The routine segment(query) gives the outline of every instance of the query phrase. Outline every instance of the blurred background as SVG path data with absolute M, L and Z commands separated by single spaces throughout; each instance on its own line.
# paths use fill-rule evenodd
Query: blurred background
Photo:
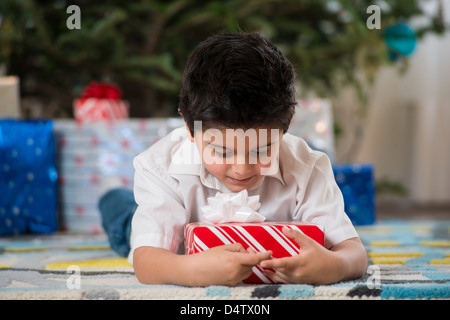
M 56 0 L 1 0 L 0 8 L 0 117 L 22 119 L 74 119 L 74 102 L 92 81 L 113 83 L 120 89 L 123 100 L 129 103 L 129 117 L 137 119 L 176 117 L 181 75 L 188 56 L 198 43 L 210 36 L 225 31 L 259 32 L 275 44 L 292 62 L 296 68 L 299 99 L 326 99 L 330 101 L 333 122 L 334 164 L 369 163 L 374 166 L 378 205 L 395 211 L 400 215 L 407 215 L 417 209 L 424 214 L 431 208 L 446 217 L 450 217 L 450 69 L 450 1 L 442 0 L 295 0 L 227 0 L 223 1 L 173 0 L 106 1 L 83 0 L 74 1 Z M 80 10 L 72 10 L 67 9 L 73 4 Z

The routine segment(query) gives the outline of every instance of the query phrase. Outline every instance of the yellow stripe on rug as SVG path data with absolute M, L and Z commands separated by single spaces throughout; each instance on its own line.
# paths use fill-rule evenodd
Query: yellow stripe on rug
M 53 263 L 46 265 L 45 269 L 66 269 L 70 266 L 76 265 L 80 268 L 104 268 L 108 269 L 115 268 L 128 267 L 132 267 L 132 265 L 128 263 L 127 258 L 111 258 L 107 259 L 96 259 L 92 260 L 72 261 L 65 261 Z
M 390 257 L 388 258 L 395 257 L 408 257 L 412 258 L 415 257 L 419 257 L 423 255 L 423 253 L 419 252 L 368 252 L 369 257 L 373 258 L 386 257 Z
M 431 232 L 431 226 L 412 226 L 411 229 L 412 229 L 414 233 L 427 235 L 428 234 Z
M 444 240 L 442 241 L 422 241 L 421 240 L 420 245 L 424 246 L 433 247 L 450 247 L 450 241 L 446 241 Z
M 443 264 L 445 265 L 450 264 L 450 258 L 447 258 L 443 259 L 433 259 L 428 263 L 430 264 L 434 264 L 438 265 Z
M 47 250 L 47 247 L 37 246 L 33 247 L 8 247 L 4 248 L 4 251 L 7 252 L 13 253 L 30 252 L 39 251 L 43 251 Z
M 398 241 L 391 241 L 387 240 L 385 241 L 374 241 L 370 242 L 370 246 L 386 247 L 389 246 L 399 246 L 400 244 L 400 242 Z
M 407 259 L 395 258 L 372 258 L 372 263 L 377 265 L 386 264 L 403 264 L 405 263 Z
M 111 249 L 109 245 L 82 245 L 78 246 L 69 246 L 68 245 L 67 250 L 72 251 L 80 251 L 103 250 L 107 250 Z

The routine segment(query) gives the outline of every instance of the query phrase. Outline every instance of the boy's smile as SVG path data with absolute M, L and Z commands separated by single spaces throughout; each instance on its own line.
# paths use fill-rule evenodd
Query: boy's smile
M 249 182 L 253 177 L 251 177 L 244 179 L 235 179 L 230 177 L 231 181 L 235 184 L 239 185 L 243 185 Z
M 232 192 L 239 192 L 245 189 L 250 189 L 258 187 L 262 182 L 265 175 L 272 174 L 274 170 L 278 170 L 277 161 L 278 150 L 282 135 L 282 131 L 275 128 L 264 128 L 260 127 L 255 129 L 218 129 L 196 130 L 194 139 L 189 133 L 190 140 L 195 141 L 202 158 L 202 162 L 206 170 L 220 181 Z

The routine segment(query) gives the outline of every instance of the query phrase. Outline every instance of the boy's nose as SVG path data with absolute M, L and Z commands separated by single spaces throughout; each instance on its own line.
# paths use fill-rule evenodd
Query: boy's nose
M 234 173 L 239 177 L 247 178 L 247 177 L 252 170 L 253 165 L 252 164 L 244 163 L 243 164 L 235 163 L 232 168 Z

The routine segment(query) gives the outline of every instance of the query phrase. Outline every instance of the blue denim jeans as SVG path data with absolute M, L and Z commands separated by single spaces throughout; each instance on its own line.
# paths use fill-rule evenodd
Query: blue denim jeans
M 133 215 L 137 207 L 133 193 L 129 190 L 117 188 L 119 189 L 113 189 L 105 193 L 100 199 L 98 204 L 102 219 L 102 224 L 110 243 L 111 249 L 121 256 L 126 257 L 130 250 L 130 245 L 131 223 Z

